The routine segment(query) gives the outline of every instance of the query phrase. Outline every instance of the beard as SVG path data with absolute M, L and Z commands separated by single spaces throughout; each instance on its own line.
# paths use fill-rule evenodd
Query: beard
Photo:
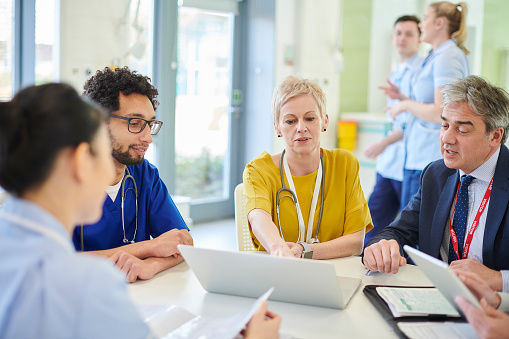
M 124 165 L 137 165 L 142 164 L 144 160 L 144 156 L 132 156 L 129 152 L 131 148 L 136 145 L 129 145 L 129 146 L 126 151 L 122 152 L 122 146 L 115 142 L 112 142 L 112 155 L 115 160 Z

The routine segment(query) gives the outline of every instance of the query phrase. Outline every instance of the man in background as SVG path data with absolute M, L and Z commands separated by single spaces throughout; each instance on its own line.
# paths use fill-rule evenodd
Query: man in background
M 400 210 L 407 205 L 401 201 L 401 191 L 405 158 L 405 149 L 403 141 L 403 133 L 408 115 L 408 113 L 402 113 L 393 120 L 387 111 L 387 121 L 392 123 L 391 132 L 382 140 L 372 144 L 365 149 L 364 154 L 371 159 L 378 156 L 376 168 L 377 172 L 376 184 L 368 202 L 374 226 L 372 230 L 365 235 L 364 246 L 375 236 L 395 219 Z M 414 71 L 419 67 L 423 60 L 418 53 L 420 38 L 419 19 L 415 16 L 406 15 L 398 18 L 395 23 L 392 38 L 393 46 L 398 55 L 398 65 L 391 75 L 387 86 L 378 87 L 388 96 L 387 107 L 400 100 L 400 94 L 410 96 L 410 84 Z

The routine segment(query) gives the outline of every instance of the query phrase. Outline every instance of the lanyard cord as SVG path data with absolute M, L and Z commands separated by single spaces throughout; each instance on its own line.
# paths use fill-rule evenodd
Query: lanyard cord
M 459 259 L 467 258 L 473 237 L 475 231 L 481 216 L 484 210 L 491 195 L 492 190 L 493 176 L 490 182 L 479 207 L 478 211 L 466 238 L 464 246 L 462 253 L 462 257 L 459 256 L 459 248 L 458 239 L 453 227 L 452 222 L 456 207 L 460 183 L 458 186 L 456 194 L 455 203 L 452 213 L 449 219 L 449 230 L 454 251 Z
M 38 223 L 19 216 L 6 213 L 0 213 L 0 217 L 15 224 L 37 233 L 45 236 L 55 241 L 61 245 L 67 253 L 71 254 L 75 252 L 74 248 L 71 245 L 68 240 L 59 233 Z
M 296 191 L 289 166 L 286 158 L 284 158 L 285 150 L 282 151 L 280 162 L 280 170 L 282 185 L 282 190 L 287 190 L 293 193 L 295 197 L 294 203 L 296 207 L 299 224 L 299 235 L 298 240 L 302 239 L 307 242 L 318 242 L 318 234 L 321 223 L 324 200 L 324 169 L 322 156 L 320 154 L 320 161 L 315 182 L 315 186 L 311 203 L 308 221 L 307 236 L 304 238 L 305 226 Z M 314 239 L 312 236 L 313 223 L 318 197 L 318 191 L 320 190 L 320 186 L 322 187 L 321 198 L 321 202 L 318 222 Z M 289 189 L 285 187 L 283 173 L 283 166 L 286 173 L 287 179 L 290 187 Z M 279 219 L 279 212 L 278 217 Z

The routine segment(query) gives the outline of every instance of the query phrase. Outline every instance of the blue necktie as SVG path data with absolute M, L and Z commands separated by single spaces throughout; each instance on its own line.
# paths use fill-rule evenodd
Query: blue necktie
M 468 187 L 474 178 L 473 176 L 468 175 L 461 178 L 460 188 L 459 189 L 453 221 L 453 228 L 456 234 L 458 241 L 458 251 L 461 256 L 462 253 L 465 236 L 468 213 L 469 202 L 468 191 Z M 459 259 L 456 254 L 453 247 L 452 238 L 451 238 L 449 246 L 449 263 L 455 260 Z

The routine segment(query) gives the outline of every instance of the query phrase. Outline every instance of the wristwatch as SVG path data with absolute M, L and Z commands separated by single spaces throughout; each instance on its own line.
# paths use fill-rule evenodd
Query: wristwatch
M 312 259 L 313 255 L 313 251 L 309 245 L 305 242 L 300 241 L 300 242 L 297 243 L 299 244 L 303 247 L 303 251 L 301 257 L 301 258 Z

